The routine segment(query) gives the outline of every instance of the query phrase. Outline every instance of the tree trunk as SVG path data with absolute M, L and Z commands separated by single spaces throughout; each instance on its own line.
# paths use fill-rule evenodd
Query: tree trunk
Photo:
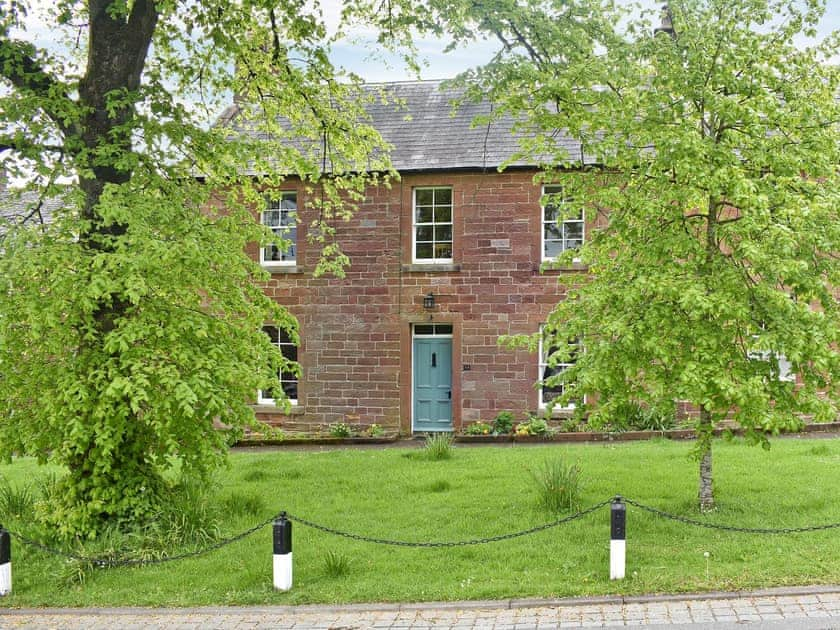
M 700 512 L 710 511 L 714 508 L 713 484 L 712 467 L 712 445 L 711 441 L 713 425 L 712 424 L 711 412 L 705 409 L 701 409 L 701 416 L 698 437 L 700 441 L 699 482 L 699 490 L 698 495 Z
M 85 112 L 74 129 L 78 136 L 66 139 L 66 143 L 80 143 L 85 147 L 88 163 L 79 175 L 79 186 L 85 197 L 80 216 L 87 222 L 79 234 L 78 245 L 94 254 L 108 255 L 115 251 L 114 240 L 126 234 L 127 226 L 119 222 L 107 223 L 97 209 L 107 185 L 122 185 L 129 182 L 133 174 L 130 160 L 125 159 L 132 151 L 132 122 L 136 113 L 134 104 L 128 99 L 118 105 L 112 102 L 115 94 L 134 93 L 139 89 L 143 70 L 158 18 L 155 0 L 134 0 L 127 14 L 118 11 L 113 0 L 89 0 L 89 47 L 86 71 L 79 83 L 78 99 Z M 138 521 L 150 514 L 149 507 L 155 500 L 159 478 L 148 459 L 147 438 L 135 413 L 121 423 L 116 417 L 109 419 L 115 433 L 103 435 L 101 431 L 93 431 L 67 458 L 69 492 L 64 495 L 72 514 L 85 514 L 86 521 L 73 524 L 78 531 L 97 531 L 101 522 Z M 93 334 L 85 339 L 83 348 L 99 360 L 116 359 L 120 351 L 105 352 L 106 338 L 128 313 L 130 302 L 120 290 L 99 298 L 91 313 Z M 86 424 L 97 428 L 103 423 L 95 418 L 93 408 Z M 109 414 L 118 414 L 116 404 Z

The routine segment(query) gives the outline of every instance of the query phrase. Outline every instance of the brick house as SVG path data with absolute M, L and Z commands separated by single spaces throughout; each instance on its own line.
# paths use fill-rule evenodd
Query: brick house
M 312 276 L 320 251 L 307 243 L 303 229 L 311 220 L 304 187 L 289 179 L 288 188 L 264 207 L 261 218 L 296 244 L 286 252 L 254 246 L 250 252 L 272 275 L 264 289 L 300 321 L 300 345 L 296 348 L 269 326 L 265 329 L 285 354 L 301 363 L 300 379 L 283 373 L 280 384 L 294 404 L 289 415 L 276 408 L 269 392 L 261 392 L 255 409 L 260 419 L 286 429 L 311 431 L 338 421 L 363 426 L 374 424 L 403 433 L 458 430 L 476 420 L 490 421 L 503 409 L 518 415 L 543 409 L 554 394 L 535 385 L 552 370 L 542 360 L 542 352 L 504 349 L 496 344 L 500 335 L 535 333 L 564 292 L 564 270 L 540 271 L 543 261 L 579 244 L 586 231 L 582 220 L 567 220 L 558 226 L 551 209 L 539 205 L 543 194 L 560 192 L 560 188 L 535 184 L 536 164 L 518 161 L 508 162 L 504 172 L 497 171 L 519 148 L 510 122 L 471 127 L 475 115 L 488 112 L 489 104 L 468 104 L 452 116 L 452 92 L 442 91 L 438 82 L 408 82 L 385 85 L 392 96 L 405 102 L 402 109 L 377 104 L 370 108 L 372 123 L 394 148 L 390 157 L 401 178 L 390 187 L 370 188 L 353 219 L 340 225 L 337 238 L 352 261 L 344 279 Z M 566 138 L 570 155 L 580 155 L 580 145 Z M 554 416 L 569 415 L 570 409 L 554 409 Z

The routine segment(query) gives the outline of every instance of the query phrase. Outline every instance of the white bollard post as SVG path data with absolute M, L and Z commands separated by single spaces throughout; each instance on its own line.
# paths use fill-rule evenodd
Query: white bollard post
M 293 580 L 292 551 L 292 523 L 287 520 L 284 511 L 280 517 L 274 521 L 273 530 L 273 581 L 275 590 L 287 591 L 291 589 Z
M 625 579 L 626 541 L 625 527 L 626 525 L 626 506 L 621 497 L 617 495 L 611 505 L 611 534 L 610 557 L 610 580 Z
M 12 587 L 11 558 L 11 540 L 10 533 L 0 525 L 0 596 L 4 596 L 11 593 Z

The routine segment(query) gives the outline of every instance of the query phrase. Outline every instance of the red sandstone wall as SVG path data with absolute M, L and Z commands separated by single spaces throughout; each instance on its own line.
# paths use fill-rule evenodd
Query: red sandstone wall
M 301 189 L 298 200 L 300 218 L 298 268 L 274 273 L 265 290 L 298 317 L 301 327 L 299 406 L 290 416 L 259 406 L 260 417 L 287 430 L 314 430 L 339 421 L 360 425 L 377 424 L 406 433 L 411 432 L 411 324 L 431 321 L 453 324 L 453 418 L 456 429 L 477 419 L 490 420 L 501 410 L 511 410 L 518 414 L 537 408 L 538 398 L 534 385 L 538 373 L 536 352 L 503 350 L 496 341 L 500 334 L 534 333 L 564 292 L 558 285 L 564 272 L 540 273 L 541 187 L 533 182 L 533 172 L 405 175 L 389 189 L 373 188 L 352 220 L 338 227 L 338 240 L 352 261 L 345 278 L 312 278 L 319 251 L 305 242 L 305 227 L 312 220 Z M 453 194 L 455 270 L 419 270 L 411 264 L 412 189 L 417 186 L 452 186 Z M 432 312 L 423 310 L 422 299 L 430 290 L 435 294 L 437 306 Z

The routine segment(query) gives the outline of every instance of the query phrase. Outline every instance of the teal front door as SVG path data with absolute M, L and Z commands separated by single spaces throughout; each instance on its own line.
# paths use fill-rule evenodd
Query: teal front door
M 413 344 L 413 432 L 431 432 L 452 431 L 452 366 L 451 362 L 452 352 L 452 341 L 450 337 L 415 337 Z

